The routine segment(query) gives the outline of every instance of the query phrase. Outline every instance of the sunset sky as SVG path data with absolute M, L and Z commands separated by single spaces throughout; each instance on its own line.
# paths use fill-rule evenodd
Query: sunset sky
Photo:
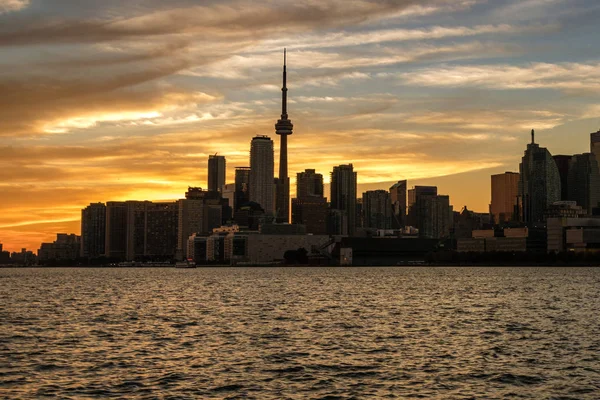
M 269 135 L 280 145 L 273 128 L 280 112 L 282 50 L 288 48 L 289 115 L 295 130 L 289 141 L 289 168 L 293 187 L 296 172 L 312 167 L 328 178 L 333 165 L 352 162 L 358 174 L 359 189 L 388 188 L 395 180 L 408 179 L 410 184 L 437 184 L 458 211 L 465 205 L 476 211 L 486 211 L 490 200 L 490 174 L 516 170 L 533 128 L 537 130 L 536 141 L 556 155 L 589 152 L 589 133 L 600 129 L 600 3 L 596 0 L 417 0 L 394 1 L 342 0 L 327 1 L 129 0 L 0 0 L 0 241 L 10 252 L 25 247 L 36 250 L 42 241 L 52 241 L 57 232 L 80 233 L 80 210 L 92 201 L 181 199 L 188 185 L 206 187 L 207 156 L 218 153 L 227 157 L 228 181 L 232 181 L 235 166 L 248 166 L 250 139 L 257 134 Z

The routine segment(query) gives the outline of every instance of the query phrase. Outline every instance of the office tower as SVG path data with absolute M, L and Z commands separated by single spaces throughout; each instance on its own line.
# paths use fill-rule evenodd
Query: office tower
M 287 90 L 286 80 L 287 76 L 286 67 L 286 52 L 284 48 L 283 80 L 282 93 L 282 110 L 281 117 L 275 125 L 276 134 L 281 136 L 280 147 L 279 176 L 277 180 L 276 197 L 276 202 L 277 222 L 286 223 L 289 221 L 289 185 L 290 187 L 288 172 L 287 143 L 287 136 L 292 135 L 293 125 L 289 119 L 287 112 Z
M 327 234 L 327 222 L 328 210 L 327 201 L 323 194 L 323 176 L 316 173 L 314 169 L 307 169 L 303 172 L 297 173 L 297 183 L 296 198 L 292 199 L 292 223 L 306 225 L 306 233 L 319 234 Z
M 520 213 L 520 220 L 528 224 L 544 221 L 544 212 L 548 206 L 557 201 L 560 201 L 561 195 L 561 188 L 560 175 L 556 163 L 547 149 L 540 147 L 534 140 L 534 129 L 531 133 L 532 142 L 528 145 L 524 155 L 520 164 L 520 172 L 518 206 Z
M 392 229 L 392 210 L 390 197 L 390 193 L 384 190 L 374 190 L 372 191 L 363 192 L 362 202 L 363 228 L 383 229 Z
M 393 215 L 392 224 L 394 228 L 402 228 L 406 225 L 407 203 L 407 180 L 402 180 L 393 185 L 389 190 L 390 194 L 390 199 L 392 206 Z
M 568 200 L 574 201 L 586 211 L 588 215 L 592 215 L 592 209 L 599 207 L 600 197 L 600 175 L 597 158 L 591 153 L 586 153 L 573 156 L 570 163 L 568 178 L 569 185 L 568 188 Z
M 499 224 L 513 220 L 515 207 L 517 203 L 519 177 L 519 173 L 511 172 L 504 172 L 506 173 L 493 175 L 491 177 L 491 200 L 490 211 L 493 217 L 495 224 Z
M 172 202 L 146 202 L 145 230 L 144 257 L 157 260 L 169 260 L 173 259 L 176 253 L 177 244 L 178 216 L 178 203 L 174 201 Z
M 569 196 L 568 183 L 569 185 L 568 177 L 571 160 L 573 156 L 567 155 L 558 155 L 552 156 L 557 166 L 561 183 L 561 200 L 565 201 L 569 200 Z
M 145 210 L 146 206 L 146 201 L 126 201 L 127 216 L 126 237 L 126 250 L 125 259 L 128 261 L 140 260 L 144 256 L 145 244 L 145 220 L 146 214 Z
M 297 173 L 297 187 L 296 198 L 303 201 L 310 200 L 314 198 L 323 198 L 324 194 L 323 175 L 316 173 L 314 169 L 307 169 L 303 172 Z
M 267 215 L 273 215 L 274 211 L 274 162 L 273 141 L 267 136 L 256 136 L 251 140 L 250 161 L 250 169 L 249 200 L 259 204 Z
M 345 212 L 347 223 L 345 227 L 346 231 L 340 234 L 354 235 L 356 226 L 356 213 L 357 173 L 353 171 L 353 164 L 335 166 L 331 174 L 331 202 L 330 209 L 339 210 Z
M 178 219 L 177 242 L 177 251 L 176 258 L 181 259 L 187 258 L 187 242 L 190 236 L 195 233 L 208 235 L 213 229 L 222 225 L 223 221 L 223 212 L 224 202 L 220 194 L 214 191 L 205 191 L 199 188 L 190 187 L 186 193 L 186 198 L 178 200 Z
M 436 239 L 447 238 L 450 234 L 451 228 L 453 224 L 453 212 L 449 202 L 449 196 L 445 195 L 423 195 L 418 197 L 412 207 L 416 210 L 416 214 L 418 217 L 416 226 L 419 231 L 419 237 L 423 238 Z
M 409 226 L 417 227 L 419 222 L 419 208 L 415 206 L 419 198 L 426 195 L 433 196 L 437 196 L 437 186 L 416 186 L 412 189 L 408 190 L 408 207 L 407 222 Z
M 236 167 L 235 172 L 235 196 L 233 212 L 237 211 L 241 207 L 245 205 L 249 202 L 249 193 L 250 171 L 250 167 Z
M 226 160 L 224 156 L 219 156 L 217 154 L 209 156 L 208 165 L 208 190 L 221 192 L 222 187 L 225 183 L 226 175 Z
M 590 134 L 590 152 L 594 154 L 599 163 L 600 161 L 600 130 L 597 130 L 599 131 Z
M 83 258 L 97 258 L 105 255 L 106 223 L 106 205 L 102 203 L 93 203 L 82 210 L 81 221 L 81 246 L 80 253 Z
M 105 254 L 107 258 L 113 259 L 124 260 L 125 258 L 127 238 L 127 207 L 125 202 L 106 202 L 106 225 L 105 248 Z

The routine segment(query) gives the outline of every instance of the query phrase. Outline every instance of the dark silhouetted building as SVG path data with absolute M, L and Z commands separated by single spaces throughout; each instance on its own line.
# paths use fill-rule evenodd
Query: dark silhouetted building
M 598 131 L 590 134 L 590 152 L 595 155 L 596 159 L 600 162 L 600 130 Z
M 357 188 L 357 173 L 353 171 L 353 164 L 335 166 L 331 174 L 331 200 L 330 209 L 339 210 L 345 213 L 347 220 L 346 230 L 340 234 L 354 235 L 357 224 L 356 218 Z M 343 223 L 340 227 L 344 228 Z
M 226 174 L 226 160 L 224 156 L 220 156 L 216 155 L 210 155 L 208 161 L 208 191 L 216 191 L 220 192 L 222 190 L 222 186 L 225 184 Z
M 124 260 L 125 258 L 127 238 L 127 206 L 125 202 L 106 202 L 106 226 L 105 249 L 105 254 L 107 258 L 118 260 Z
M 569 201 L 569 190 L 568 188 L 569 184 L 569 180 L 568 178 L 571 161 L 573 156 L 569 155 L 554 155 L 553 158 L 557 166 L 560 178 L 561 184 L 561 196 L 560 200 L 565 201 Z
M 499 224 L 514 220 L 514 212 L 517 201 L 518 193 L 519 173 L 511 172 L 504 172 L 506 173 L 493 175 L 491 177 L 491 200 L 490 211 L 494 219 L 494 223 Z
M 304 201 L 309 200 L 316 198 L 324 198 L 324 191 L 323 178 L 322 174 L 316 173 L 314 169 L 307 169 L 303 172 L 297 173 L 297 189 L 296 198 Z
M 83 258 L 97 258 L 105 255 L 106 225 L 106 205 L 103 203 L 93 203 L 82 210 L 81 221 L 81 246 L 80 253 Z
M 437 196 L 437 186 L 416 186 L 412 189 L 408 190 L 408 216 L 407 221 L 409 226 L 417 227 L 419 219 L 419 213 L 420 209 L 415 206 L 419 198 L 423 196 Z
M 234 203 L 233 212 L 237 211 L 238 209 L 246 204 L 250 201 L 249 196 L 250 169 L 249 167 L 236 167 L 235 172 L 235 199 Z
M 56 240 L 52 243 L 42 243 L 38 253 L 38 260 L 43 263 L 49 261 L 61 261 L 76 260 L 80 255 L 80 236 L 73 234 L 58 233 Z
M 384 190 L 375 190 L 371 191 L 363 192 L 362 202 L 363 228 L 382 229 L 392 229 L 392 206 L 390 198 L 390 193 Z
M 407 205 L 407 180 L 401 180 L 389 188 L 390 194 L 390 200 L 392 205 L 393 215 L 392 224 L 394 228 L 402 228 L 406 225 Z
M 539 147 L 534 140 L 534 132 L 532 129 L 532 142 L 528 145 L 520 165 L 519 196 L 519 202 L 518 206 L 520 213 L 520 220 L 529 225 L 544 221 L 544 212 L 548 206 L 561 199 L 561 186 L 559 170 L 549 151 L 545 148 Z
M 274 206 L 274 164 L 273 141 L 267 136 L 256 136 L 251 140 L 250 161 L 250 169 L 249 200 L 259 204 L 266 214 L 273 215 L 275 211 Z
M 574 201 L 586 211 L 588 215 L 592 215 L 592 210 L 599 206 L 600 198 L 600 172 L 596 158 L 593 153 L 576 154 L 571 159 L 568 177 L 568 200 Z
M 327 234 L 327 223 L 328 207 L 326 198 L 323 197 L 323 176 L 316 173 L 314 169 L 307 169 L 303 172 L 297 173 L 297 197 L 292 200 L 292 223 L 306 225 L 306 233 L 319 234 Z

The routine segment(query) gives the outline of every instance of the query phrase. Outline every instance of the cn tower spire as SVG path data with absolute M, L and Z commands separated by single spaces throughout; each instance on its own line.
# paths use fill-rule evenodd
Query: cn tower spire
M 282 100 L 282 110 L 281 117 L 275 125 L 276 134 L 281 136 L 280 147 L 279 176 L 277 180 L 276 206 L 278 222 L 289 222 L 289 183 L 288 170 L 287 147 L 287 136 L 291 135 L 293 130 L 293 123 L 288 119 L 287 106 L 287 91 L 286 50 L 284 48 L 283 73 Z

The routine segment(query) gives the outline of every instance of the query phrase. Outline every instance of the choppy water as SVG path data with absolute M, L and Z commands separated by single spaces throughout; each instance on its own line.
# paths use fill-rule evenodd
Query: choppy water
M 600 399 L 600 268 L 285 268 L 241 269 L 32 269 L 0 270 L 0 397 L 15 398 L 240 398 L 273 399 L 447 398 Z

